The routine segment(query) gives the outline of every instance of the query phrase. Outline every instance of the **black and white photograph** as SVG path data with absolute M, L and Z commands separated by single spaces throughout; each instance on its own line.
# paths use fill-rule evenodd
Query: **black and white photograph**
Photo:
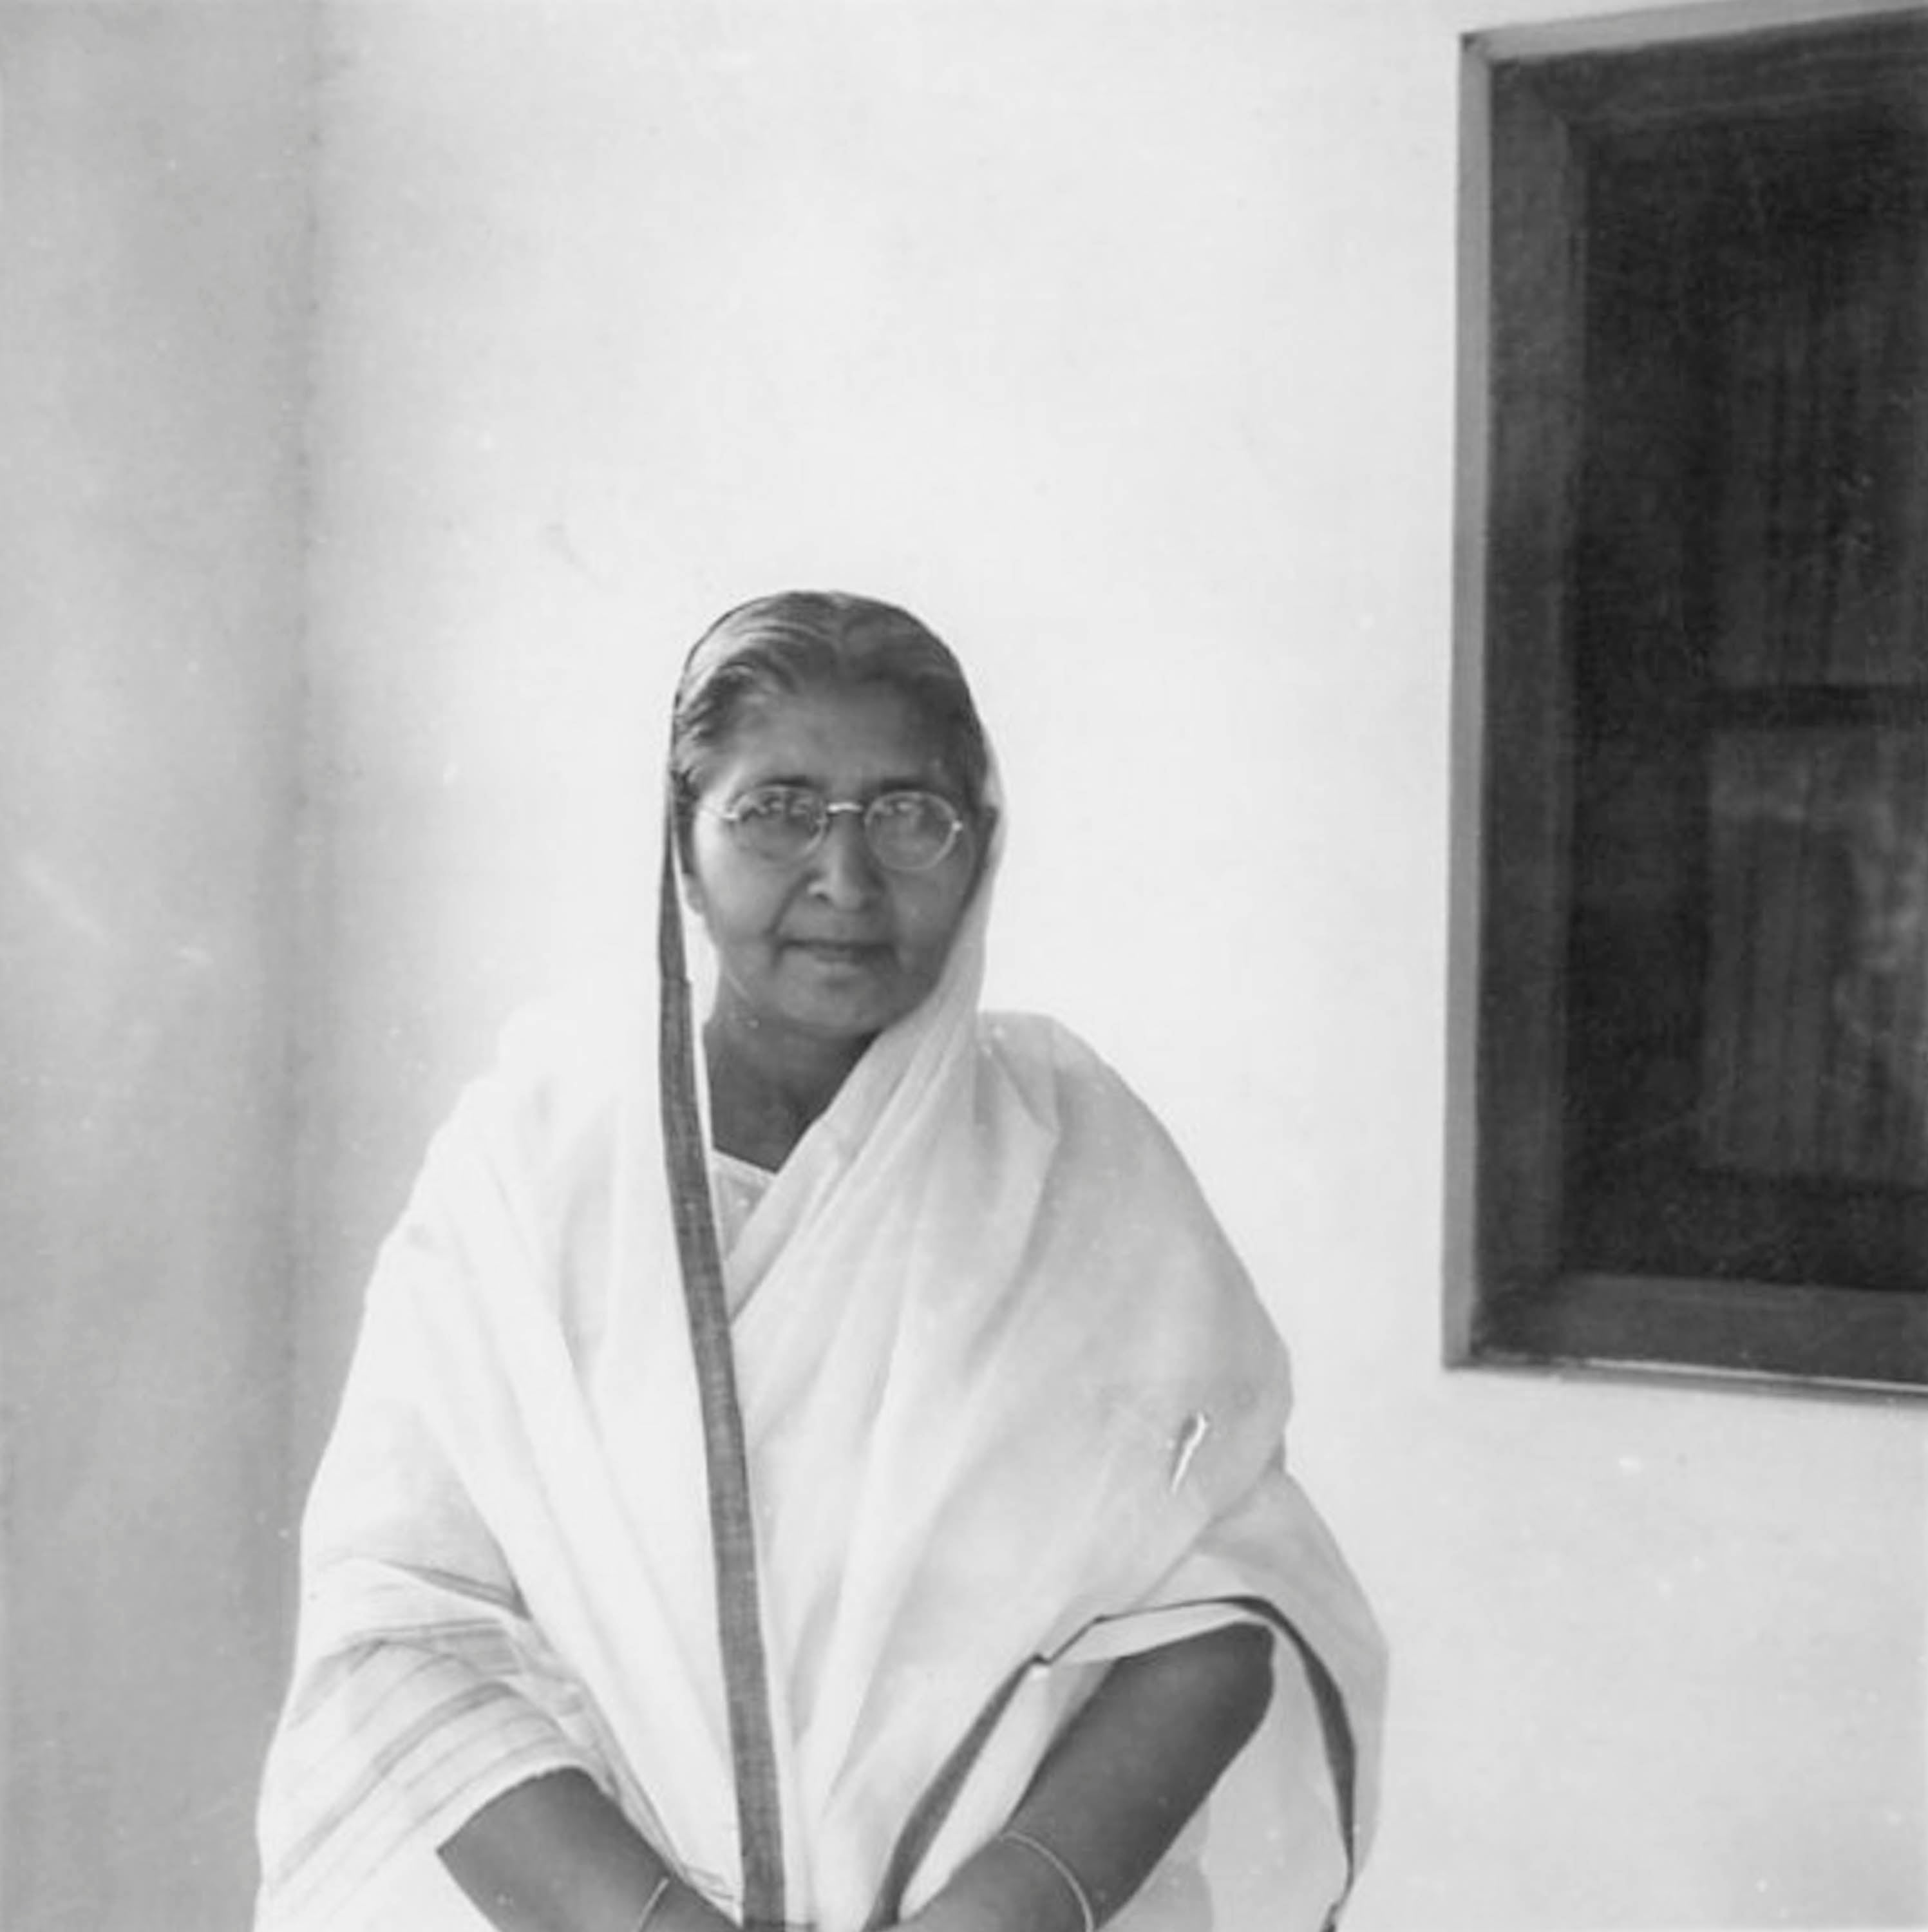
M 1928 1932 L 1928 7 L 1920 0 L 0 0 L 0 1932 Z

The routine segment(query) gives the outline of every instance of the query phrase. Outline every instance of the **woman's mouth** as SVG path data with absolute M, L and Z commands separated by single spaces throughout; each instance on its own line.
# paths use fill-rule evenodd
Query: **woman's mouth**
M 818 963 L 828 966 L 858 967 L 874 964 L 887 950 L 880 944 L 822 940 L 798 940 L 790 942 L 791 950 Z

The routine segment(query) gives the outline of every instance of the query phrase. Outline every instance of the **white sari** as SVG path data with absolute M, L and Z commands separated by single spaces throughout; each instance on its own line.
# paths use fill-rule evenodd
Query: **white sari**
M 907 1817 L 995 1696 L 1007 1698 L 907 1888 L 913 1910 L 1010 1814 L 1049 1740 L 1114 1658 L 1235 1619 L 1279 1630 L 1273 1708 L 1213 1801 L 1241 1823 L 1210 1863 L 1245 1904 L 1219 1910 L 1225 1932 L 1318 1928 L 1342 1895 L 1369 1830 L 1384 1660 L 1370 1613 L 1280 1453 L 1289 1396 L 1285 1352 L 1183 1163 L 1150 1114 L 1086 1048 L 1050 1022 L 978 1012 L 988 891 L 979 892 L 936 992 L 873 1046 L 749 1213 L 723 1257 L 752 1488 L 781 1808 L 787 1918 L 823 1932 L 862 1932 Z M 259 1932 L 355 1927 L 472 1932 L 484 1923 L 442 1873 L 435 1849 L 488 1800 L 526 1778 L 567 1766 L 586 1772 L 687 1880 L 736 1918 L 742 1881 L 694 1376 L 664 1176 L 653 1046 L 643 1034 L 552 1014 L 523 1022 L 442 1132 L 371 1282 L 358 1353 L 303 1529 L 304 1594 L 295 1680 L 264 1784 Z M 1177 1932 L 1214 1922 L 1198 1869 L 1201 1821 L 1114 1922 L 1132 1932 Z

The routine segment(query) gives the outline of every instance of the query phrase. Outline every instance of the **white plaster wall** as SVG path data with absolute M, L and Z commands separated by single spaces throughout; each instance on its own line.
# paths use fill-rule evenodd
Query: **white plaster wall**
M 0 5 L 0 1923 L 10 1932 L 190 1932 L 239 1924 L 250 1859 L 250 1792 L 290 1613 L 278 1541 L 287 1492 L 289 1050 L 295 982 L 291 878 L 300 687 L 301 338 L 306 291 L 306 22 L 298 9 L 265 1 L 250 8 Z
M 1423 0 L 326 0 L 314 8 L 167 0 L 127 7 L 0 4 L 0 786 L 9 814 L 1 1592 L 7 1654 L 0 1923 L 172 1932 L 244 1922 L 251 1767 L 286 1652 L 286 1526 L 334 1394 L 362 1275 L 430 1126 L 516 1000 L 633 927 L 664 687 L 686 640 L 724 603 L 777 584 L 832 581 L 901 596 L 949 632 L 976 670 L 1015 800 L 995 991 L 1078 1023 L 1160 1105 L 1299 1345 L 1301 1462 L 1384 1612 L 1398 1663 L 1385 1828 L 1352 1923 L 1363 1932 L 1923 1923 L 1927 1491 L 1921 1411 L 1836 1400 L 1452 1374 L 1440 1370 L 1457 34 L 1529 10 Z M 263 1419 L 286 1401 L 290 1480 Z
M 646 869 L 656 720 L 675 656 L 715 609 L 761 588 L 817 581 L 898 595 L 949 632 L 975 669 L 1008 768 L 1015 831 L 994 975 L 1000 999 L 1055 1009 L 1091 1034 L 1166 1112 L 1300 1345 L 1302 1462 L 1383 1608 L 1399 1659 L 1385 1831 L 1354 1923 L 1376 1929 L 1906 1924 L 1924 1920 L 1924 1444 L 1920 1412 L 1834 1400 L 1444 1373 L 1439 1367 L 1458 34 L 1496 14 L 1422 3 L 655 5 L 331 8 L 325 232 L 336 304 L 322 396 L 330 437 L 316 634 L 341 762 L 332 1006 L 316 1054 L 333 1072 L 311 1155 L 323 1216 L 311 1293 L 328 1332 L 422 1132 L 512 996 L 580 950 Z

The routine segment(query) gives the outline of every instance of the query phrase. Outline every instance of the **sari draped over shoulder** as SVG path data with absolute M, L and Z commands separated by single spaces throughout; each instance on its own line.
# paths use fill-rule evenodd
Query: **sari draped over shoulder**
M 862 1932 L 914 1815 L 925 1832 L 901 1876 L 913 1910 L 1009 1816 L 1054 1736 L 1112 1660 L 1230 1621 L 1263 1622 L 1279 1633 L 1272 1709 L 1213 1797 L 1217 1916 L 1198 1877 L 1199 1821 L 1114 1922 L 1132 1932 L 1318 1928 L 1343 1896 L 1370 1830 L 1384 1654 L 1363 1598 L 1282 1456 L 1290 1390 L 1285 1350 L 1183 1162 L 1150 1112 L 1088 1048 L 1051 1021 L 979 1012 L 983 904 L 977 904 L 931 998 L 876 1041 L 737 1228 L 723 1256 L 755 1520 L 790 1920 L 826 1932 Z M 263 1784 L 258 1932 L 481 1927 L 434 1851 L 484 1804 L 523 1780 L 566 1767 L 590 1775 L 686 1880 L 736 1918 L 742 1881 L 695 1381 L 665 1191 L 653 1044 L 643 1027 L 558 1009 L 526 1016 L 436 1138 L 406 1214 L 380 1253 L 340 1411 L 309 1500 L 295 1672 Z

